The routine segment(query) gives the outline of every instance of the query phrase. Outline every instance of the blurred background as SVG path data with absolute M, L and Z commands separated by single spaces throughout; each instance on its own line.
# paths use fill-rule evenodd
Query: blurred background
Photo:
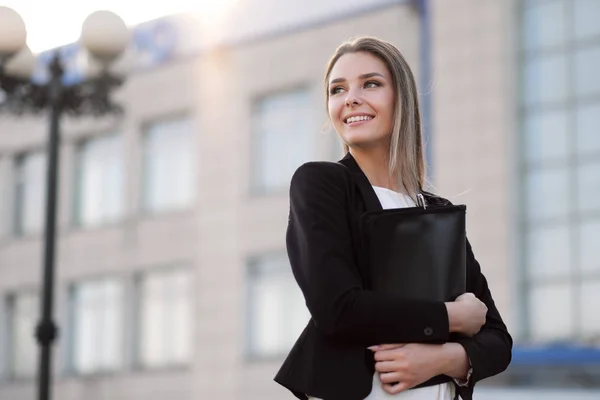
M 479 384 L 475 399 L 600 399 L 600 42 L 600 0 L 253 0 L 169 1 L 159 5 L 121 1 L 0 1 L 21 14 L 29 31 L 27 44 L 36 56 L 35 80 L 44 81 L 52 55 L 58 50 L 66 66 L 65 85 L 85 81 L 89 62 L 78 39 L 81 22 L 95 9 L 109 9 L 121 15 L 131 30 L 131 40 L 118 71 L 125 80 L 114 96 L 125 112 L 100 118 L 64 118 L 61 125 L 56 256 L 55 320 L 61 329 L 53 360 L 55 400 L 292 399 L 291 394 L 271 380 L 309 317 L 291 273 L 285 250 L 289 182 L 294 169 L 307 160 L 338 160 L 344 155 L 334 131 L 327 126 L 322 79 L 327 59 L 344 39 L 369 34 L 392 42 L 405 54 L 418 80 L 426 134 L 430 178 L 436 193 L 468 206 L 468 234 L 499 309 L 515 340 L 513 361 L 507 372 Z M 33 333 L 40 316 L 48 133 L 48 116 L 3 112 L 0 117 L 0 400 L 35 399 L 38 350 Z

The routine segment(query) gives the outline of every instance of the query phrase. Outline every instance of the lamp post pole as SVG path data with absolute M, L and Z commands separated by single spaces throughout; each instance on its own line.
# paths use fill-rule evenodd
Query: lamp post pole
M 57 55 L 50 64 L 51 77 L 49 85 L 50 109 L 50 128 L 48 148 L 47 188 L 46 201 L 45 242 L 43 268 L 43 282 L 42 313 L 40 322 L 37 329 L 36 335 L 40 348 L 40 364 L 38 386 L 39 400 L 50 400 L 50 386 L 52 366 L 52 347 L 57 335 L 57 328 L 53 318 L 54 278 L 56 219 L 58 180 L 60 131 L 61 108 L 60 103 L 63 70 Z
M 40 350 L 38 377 L 38 400 L 51 400 L 52 364 L 52 347 L 58 335 L 58 328 L 53 319 L 53 307 L 56 249 L 56 226 L 60 133 L 60 119 L 65 113 L 75 116 L 92 115 L 96 116 L 122 112 L 121 108 L 110 100 L 109 93 L 122 84 L 123 80 L 110 73 L 107 67 L 123 53 L 129 42 L 129 32 L 123 21 L 116 14 L 106 11 L 99 11 L 89 16 L 83 24 L 81 42 L 90 54 L 101 66 L 98 76 L 68 86 L 64 82 L 65 68 L 57 50 L 49 65 L 50 78 L 46 84 L 35 83 L 30 80 L 35 64 L 35 59 L 25 45 L 26 33 L 23 21 L 17 13 L 6 7 L 0 7 L 0 94 L 4 94 L 0 103 L 0 111 L 19 115 L 28 112 L 36 113 L 49 110 L 50 118 L 50 128 L 47 152 L 48 157 L 45 220 L 44 253 L 42 277 L 41 315 L 35 334 Z

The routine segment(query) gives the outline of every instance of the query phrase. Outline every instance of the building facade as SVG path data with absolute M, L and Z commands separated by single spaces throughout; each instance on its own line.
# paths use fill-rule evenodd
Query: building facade
M 557 386 L 571 395 L 600 388 L 600 313 L 600 259 L 595 237 L 600 231 L 600 80 L 593 75 L 600 65 L 600 29 L 593 18 L 600 10 L 596 0 L 435 0 L 425 1 L 369 0 L 283 2 L 242 0 L 213 26 L 193 14 L 169 17 L 136 27 L 129 57 L 131 72 L 116 99 L 127 108 L 123 116 L 98 119 L 64 120 L 60 157 L 56 313 L 61 335 L 54 353 L 55 398 L 63 400 L 264 399 L 292 398 L 271 380 L 308 317 L 285 255 L 289 178 L 303 161 L 341 159 L 342 149 L 326 118 L 322 80 L 325 64 L 339 43 L 351 37 L 370 34 L 390 41 L 401 49 L 417 76 L 425 112 L 431 181 L 437 193 L 468 206 L 468 234 L 499 309 L 516 341 L 513 367 L 487 384 L 505 391 L 514 386 L 533 388 Z M 0 331 L 0 400 L 34 399 L 37 352 L 32 333 L 39 314 L 47 124 L 44 118 L 2 116 L 0 122 Z M 68 79 L 81 79 L 81 57 L 76 45 L 62 49 L 71 62 Z

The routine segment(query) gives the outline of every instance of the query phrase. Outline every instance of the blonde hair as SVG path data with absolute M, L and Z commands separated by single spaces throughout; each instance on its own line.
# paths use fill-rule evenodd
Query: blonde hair
M 417 91 L 414 76 L 407 62 L 399 50 L 391 43 L 372 37 L 360 37 L 341 44 L 336 50 L 326 66 L 324 82 L 326 99 L 329 99 L 328 83 L 331 71 L 338 60 L 344 55 L 350 53 L 363 52 L 368 53 L 378 58 L 385 64 L 391 75 L 395 94 L 395 100 L 394 120 L 390 143 L 389 166 L 390 177 L 398 176 L 399 187 L 404 189 L 411 197 L 415 198 L 417 193 L 424 189 L 426 182 L 426 168 Z M 344 143 L 344 151 L 348 153 L 349 147 Z

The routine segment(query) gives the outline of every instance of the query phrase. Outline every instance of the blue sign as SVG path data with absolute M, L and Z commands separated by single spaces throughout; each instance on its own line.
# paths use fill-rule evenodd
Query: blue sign
M 178 38 L 177 26 L 166 19 L 162 19 L 140 25 L 132 30 L 132 41 L 130 45 L 134 60 L 133 70 L 137 70 L 155 67 L 170 60 L 174 56 Z M 49 79 L 48 65 L 57 51 L 58 52 L 65 68 L 63 83 L 67 85 L 73 85 L 81 82 L 85 79 L 86 57 L 86 52 L 78 42 L 40 53 L 36 59 L 36 67 L 32 79 L 35 83 L 42 84 L 47 83 Z
M 563 365 L 600 365 L 600 350 L 596 347 L 586 347 L 573 344 L 571 345 L 566 344 L 564 345 L 551 345 L 535 347 L 517 346 L 513 348 L 511 365 L 531 366 L 536 365 L 550 365 L 554 366 Z

